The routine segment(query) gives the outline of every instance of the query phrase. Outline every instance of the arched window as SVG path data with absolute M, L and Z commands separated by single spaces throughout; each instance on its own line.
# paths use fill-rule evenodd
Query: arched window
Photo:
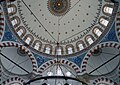
M 107 5 L 103 7 L 103 13 L 108 14 L 110 14 L 111 15 L 113 11 L 113 8 L 109 6 L 108 7 Z
M 100 28 L 96 27 L 93 29 L 93 33 L 98 37 L 102 34 L 102 30 L 101 32 Z
M 62 46 L 57 46 L 55 49 L 55 54 L 58 55 L 62 55 L 63 54 L 63 50 Z
M 85 45 L 83 41 L 81 40 L 82 41 L 78 41 L 76 44 L 77 50 L 80 51 L 84 49 L 85 47 Z
M 25 41 L 29 46 L 31 39 L 30 37 L 27 37 Z
M 83 50 L 84 48 L 83 44 L 79 44 L 78 46 L 80 50 Z
M 48 44 L 49 45 L 45 45 L 44 50 L 45 53 L 47 54 L 51 54 L 52 52 L 52 46 Z
M 37 40 L 37 41 L 34 42 L 33 47 L 34 49 L 39 50 L 41 49 L 42 43 L 41 42 Z
M 24 32 L 21 28 L 17 33 L 20 37 Z
M 13 15 L 16 14 L 17 10 L 16 6 L 14 4 L 10 4 L 9 6 L 8 4 L 8 10 L 7 8 L 9 15 Z
M 8 7 L 8 13 L 10 13 L 14 12 L 14 8 L 12 7 Z
M 45 53 L 50 54 L 50 47 L 46 47 L 45 49 Z
M 91 44 L 94 42 L 90 36 L 89 38 L 87 38 L 88 43 Z
M 39 50 L 40 44 L 38 43 L 36 43 L 34 47 L 34 49 Z
M 31 45 L 34 39 L 32 35 L 29 34 L 25 36 L 24 41 L 26 44 Z
M 47 72 L 47 76 L 52 76 L 53 74 L 53 72 L 49 71 L 51 72 Z
M 72 47 L 68 47 L 68 54 L 72 54 L 73 52 Z
M 71 54 L 74 53 L 74 48 L 72 44 L 68 45 L 66 47 L 67 54 Z
M 67 71 L 65 75 L 67 76 L 71 76 L 71 72 Z
M 19 26 L 20 25 L 20 21 L 19 17 L 15 16 L 11 18 L 11 22 L 12 24 L 15 28 Z
M 18 23 L 17 19 L 14 19 L 11 21 L 13 26 L 14 26 Z
M 85 41 L 89 44 L 87 45 L 91 45 L 94 41 L 94 37 L 91 35 L 87 35 L 89 36 L 86 36 Z
M 26 33 L 26 29 L 22 26 L 21 26 L 17 28 L 16 31 L 16 32 L 21 39 Z
M 100 25 L 107 27 L 105 26 L 107 26 L 109 22 L 105 17 L 101 17 L 99 20 Z
M 62 51 L 59 47 L 57 50 L 57 55 L 61 55 L 62 54 L 61 50 Z

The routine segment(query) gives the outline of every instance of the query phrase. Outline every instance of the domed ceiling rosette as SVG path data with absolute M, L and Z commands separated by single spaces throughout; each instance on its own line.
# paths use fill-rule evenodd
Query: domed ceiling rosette
M 56 16 L 62 16 L 66 14 L 70 9 L 71 2 L 69 1 L 71 0 L 48 0 L 48 8 L 51 14 L 55 15 Z

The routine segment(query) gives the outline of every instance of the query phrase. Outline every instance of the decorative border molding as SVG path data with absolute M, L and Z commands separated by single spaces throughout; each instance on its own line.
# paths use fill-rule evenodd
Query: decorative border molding
M 111 47 L 115 48 L 120 49 L 120 44 L 116 42 L 107 42 L 99 44 L 94 47 L 87 53 L 82 62 L 81 68 L 82 70 L 82 72 L 86 72 L 87 63 L 89 59 L 91 56 L 92 52 L 95 52 L 93 51 L 99 48 L 110 47 Z
M 31 50 L 28 50 L 25 46 L 18 44 L 20 43 L 10 41 L 6 41 L 4 42 L 0 42 L 0 48 L 7 47 L 19 47 L 25 51 L 28 55 L 32 63 L 33 67 L 33 72 L 37 72 L 37 68 L 38 68 L 37 62 L 33 55 L 30 51 Z
M 117 83 L 112 81 L 113 80 L 111 80 L 107 78 L 101 77 L 102 78 L 95 79 L 93 83 L 93 85 L 98 85 L 100 83 L 106 83 L 110 85 L 117 85 Z
M 8 85 L 15 82 L 20 83 L 22 85 L 23 85 L 24 81 L 24 80 L 18 77 L 14 77 L 14 78 L 7 79 L 6 81 L 2 82 L 2 84 L 0 85 Z
M 119 11 L 116 17 L 116 35 L 117 35 L 119 42 L 120 40 L 120 13 Z
M 64 64 L 72 68 L 73 70 L 74 68 L 74 71 L 78 74 L 81 72 L 79 67 L 74 63 L 68 60 L 62 59 L 60 61 L 61 64 Z M 41 65 L 38 69 L 38 73 L 40 73 L 40 74 L 44 72 L 44 70 L 45 70 L 52 65 L 58 62 L 57 61 L 55 58 L 54 60 L 52 60 L 48 61 Z
M 0 6 L 0 42 L 2 39 L 4 34 L 5 26 L 5 21 L 2 9 L 1 4 Z

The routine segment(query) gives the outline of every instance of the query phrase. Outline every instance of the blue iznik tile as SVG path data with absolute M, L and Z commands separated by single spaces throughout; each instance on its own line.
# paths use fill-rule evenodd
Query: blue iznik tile
M 6 23 L 5 28 L 5 30 L 4 35 L 2 41 L 13 41 L 18 42 L 16 38 L 12 33 L 8 27 Z
M 33 54 L 37 61 L 38 67 L 49 60 L 51 59 L 43 57 L 42 57 L 34 53 Z
M 114 23 L 108 34 L 105 36 L 101 42 L 113 41 L 118 42 L 118 41 L 115 30 L 115 23 Z
M 79 66 L 81 65 L 82 61 L 86 54 L 87 53 L 85 53 L 81 55 L 73 58 L 74 57 L 69 58 L 68 60 L 72 61 L 73 62 Z

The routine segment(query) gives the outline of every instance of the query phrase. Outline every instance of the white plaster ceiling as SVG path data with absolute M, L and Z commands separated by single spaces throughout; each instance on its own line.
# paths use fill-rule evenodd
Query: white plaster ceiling
M 22 67 L 23 68 L 24 68 L 29 72 L 31 73 L 33 71 L 33 67 L 32 62 L 27 54 L 27 56 L 21 56 L 17 53 L 17 49 L 19 48 L 16 47 L 6 47 L 1 49 L 1 53 L 14 62 L 18 65 Z M 5 56 L 0 55 L 2 64 L 6 70 L 7 70 L 12 73 L 20 75 L 22 75 L 29 74 L 27 73 L 23 70 L 10 61 L 4 57 Z

